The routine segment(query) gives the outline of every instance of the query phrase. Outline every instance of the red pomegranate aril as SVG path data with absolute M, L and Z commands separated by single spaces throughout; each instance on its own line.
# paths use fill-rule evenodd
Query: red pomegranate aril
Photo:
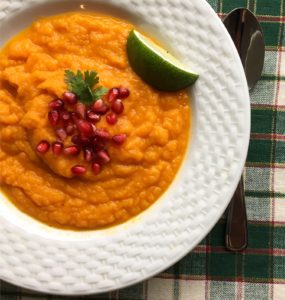
M 52 145 L 52 150 L 55 155 L 60 155 L 62 152 L 63 148 L 63 144 L 60 142 L 54 142 Z
M 76 145 L 80 145 L 80 136 L 78 135 L 73 135 L 71 139 L 71 142 L 75 144 Z
M 74 135 L 73 137 L 72 135 L 71 142 L 74 144 L 80 147 L 85 147 L 92 146 L 92 141 L 93 143 L 92 139 L 85 137 L 81 137 L 78 135 Z
M 116 88 L 111 88 L 108 93 L 107 97 L 110 103 L 111 101 L 111 103 L 115 100 L 119 98 L 119 96 L 120 92 L 118 88 L 114 87 Z
M 37 152 L 42 153 L 40 154 L 44 154 L 49 151 L 50 146 L 49 142 L 45 140 L 43 140 L 39 142 L 36 148 Z
M 65 122 L 70 120 L 71 118 L 71 116 L 69 112 L 65 110 L 66 111 L 62 111 L 60 114 L 61 119 Z
M 98 139 L 99 138 L 94 138 L 92 143 L 93 149 L 96 153 L 97 152 L 104 149 L 105 148 L 105 144 L 100 138 Z
M 127 137 L 127 135 L 125 134 L 119 134 L 112 137 L 113 142 L 117 144 L 118 145 L 122 145 L 125 141 Z
M 69 135 L 70 136 L 74 134 L 75 130 L 75 125 L 71 123 L 69 123 L 66 127 L 65 129 L 68 136 Z
M 94 154 L 93 150 L 90 148 L 85 148 L 84 151 L 84 157 L 85 161 L 90 162 L 93 160 Z
M 95 135 L 96 127 L 95 125 L 91 123 L 92 129 L 93 131 L 92 136 L 94 136 Z
M 82 136 L 89 137 L 93 135 L 94 133 L 94 129 L 92 125 L 94 124 L 92 124 L 87 121 L 82 120 L 78 120 L 76 124 L 77 126 L 78 131 L 79 131 Z
M 99 174 L 101 170 L 101 165 L 97 163 L 93 163 L 92 166 L 92 170 L 95 175 Z
M 109 110 L 109 106 L 101 99 L 98 99 L 92 106 L 92 108 L 93 112 L 101 114 L 105 114 Z
M 114 112 L 118 114 L 120 114 L 124 111 L 124 107 L 123 103 L 121 99 L 116 99 L 112 104 L 111 109 L 112 107 L 113 112 Z
M 106 163 L 110 162 L 111 159 L 108 152 L 106 151 L 108 150 L 101 150 L 97 152 L 97 157 L 99 158 L 101 162 L 106 164 Z
M 114 113 L 108 113 L 106 116 L 106 121 L 111 125 L 113 125 L 117 123 L 118 119 L 116 114 Z
M 93 134 L 96 136 L 103 139 L 109 139 L 111 138 L 111 134 L 105 129 L 96 129 L 95 133 Z
M 93 139 L 91 136 L 90 138 L 86 137 L 80 137 L 80 145 L 83 147 L 91 147 L 92 145 Z
M 58 128 L 54 131 L 56 131 L 56 134 L 58 138 L 62 141 L 66 139 L 67 135 L 67 131 L 66 133 L 65 129 L 61 128 Z
M 63 150 L 64 154 L 69 155 L 78 155 L 80 152 L 80 150 L 78 146 L 74 145 L 70 146 L 67 147 Z
M 59 99 L 54 99 L 56 100 L 51 101 L 48 106 L 53 110 L 58 110 L 63 108 L 64 107 L 64 103 L 63 100 Z
M 60 117 L 59 111 L 57 110 L 51 110 L 48 115 L 48 118 L 51 125 L 54 126 L 58 125 Z
M 86 107 L 82 102 L 81 104 L 80 102 L 76 104 L 75 110 L 78 115 L 83 119 L 87 118 L 86 117 Z
M 77 98 L 76 94 L 75 94 L 71 92 L 67 92 L 63 93 L 63 97 L 62 95 L 64 101 L 71 105 L 73 105 L 77 103 Z
M 129 95 L 130 93 L 128 89 L 124 87 L 120 87 L 119 90 L 119 96 L 118 98 L 122 99 L 126 99 L 128 96 L 129 98 Z
M 86 173 L 86 171 L 87 171 L 85 166 L 80 165 L 76 165 L 72 167 L 71 170 L 72 173 L 77 176 L 80 176 Z
M 98 114 L 94 112 L 90 109 L 88 110 L 87 111 L 87 118 L 91 121 L 95 122 L 99 122 L 101 118 L 102 117 Z
M 72 112 L 70 113 L 71 119 L 75 124 L 77 122 L 78 118 L 78 116 L 76 112 Z

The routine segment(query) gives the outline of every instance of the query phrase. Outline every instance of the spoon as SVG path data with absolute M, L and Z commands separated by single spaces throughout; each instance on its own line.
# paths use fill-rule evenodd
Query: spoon
M 240 57 L 245 73 L 249 90 L 252 89 L 260 78 L 263 69 L 265 52 L 265 46 L 261 26 L 253 13 L 245 8 L 237 8 L 230 12 L 223 21 L 224 24 L 234 42 Z M 248 243 L 247 220 L 245 201 L 245 196 L 242 176 L 229 205 L 228 210 L 226 231 L 225 244 L 226 248 L 231 251 L 240 251 L 245 249 Z

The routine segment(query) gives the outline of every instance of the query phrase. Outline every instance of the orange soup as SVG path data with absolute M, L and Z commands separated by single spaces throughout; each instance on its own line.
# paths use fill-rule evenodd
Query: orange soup
M 186 91 L 171 93 L 156 91 L 141 80 L 132 70 L 128 62 L 126 50 L 127 37 L 134 26 L 124 21 L 107 16 L 93 14 L 71 13 L 40 20 L 10 41 L 0 53 L 0 136 L 1 146 L 0 155 L 1 189 L 20 210 L 38 220 L 51 226 L 65 229 L 84 230 L 97 229 L 121 223 L 144 211 L 164 193 L 174 179 L 183 159 L 187 145 L 190 126 L 190 109 L 189 98 Z M 124 141 L 116 143 L 112 139 L 104 145 L 104 153 L 109 156 L 103 165 L 98 161 L 97 169 L 90 163 L 82 149 L 75 155 L 68 155 L 68 151 L 56 153 L 53 143 L 59 139 L 60 132 L 53 128 L 48 117 L 52 101 L 61 98 L 67 87 L 64 77 L 65 70 L 82 71 L 97 70 L 101 85 L 110 89 L 114 87 L 125 87 L 130 94 L 123 100 L 123 109 L 114 122 L 107 119 L 107 115 L 100 115 L 93 128 L 106 132 L 112 137 L 117 136 L 124 137 Z M 60 142 L 65 148 L 72 147 L 72 137 L 66 133 L 66 127 Z M 81 166 L 85 172 L 80 176 L 76 176 L 76 170 L 71 171 L 74 166 Z M 109 105 L 107 96 L 103 96 L 103 100 Z M 46 150 L 41 141 L 48 142 Z

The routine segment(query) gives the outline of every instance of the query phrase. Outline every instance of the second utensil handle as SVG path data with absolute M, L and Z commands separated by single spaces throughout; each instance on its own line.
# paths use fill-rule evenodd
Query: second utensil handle
M 225 243 L 228 250 L 233 251 L 240 251 L 246 248 L 248 243 L 247 222 L 245 199 L 243 180 L 242 176 L 233 196 L 229 206 L 228 211 L 226 231 L 226 239 Z

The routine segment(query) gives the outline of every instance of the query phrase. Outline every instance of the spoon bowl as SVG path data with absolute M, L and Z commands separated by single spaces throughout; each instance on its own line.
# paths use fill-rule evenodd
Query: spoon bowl
M 225 18 L 223 22 L 234 42 L 238 52 L 245 71 L 246 76 L 249 90 L 252 89 L 260 78 L 263 69 L 265 52 L 265 45 L 261 27 L 256 17 L 252 12 L 245 8 L 237 8 L 229 13 Z

